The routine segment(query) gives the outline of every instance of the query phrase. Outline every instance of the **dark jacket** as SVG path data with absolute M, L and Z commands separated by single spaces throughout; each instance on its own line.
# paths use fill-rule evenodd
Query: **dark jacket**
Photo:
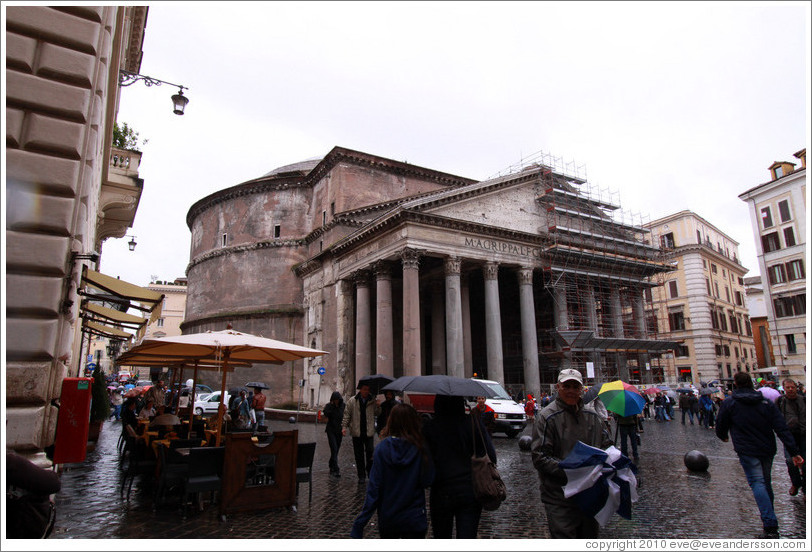
M 435 416 L 423 426 L 423 434 L 435 466 L 436 473 L 431 493 L 439 492 L 467 496 L 474 500 L 471 466 L 471 459 L 476 441 L 477 457 L 486 454 L 496 463 L 496 454 L 490 436 L 477 417 L 471 417 L 465 413 L 465 405 L 463 397 L 451 397 L 438 395 L 435 400 Z M 474 423 L 478 423 L 483 439 L 480 439 L 478 432 L 474 441 Z
M 716 434 L 721 439 L 727 439 L 729 434 L 732 439 L 735 452 L 741 455 L 763 458 L 775 456 L 776 451 L 775 432 L 794 457 L 799 451 L 783 417 L 775 404 L 754 389 L 734 389 L 732 395 L 723 401 L 716 420 Z
M 388 417 L 392 409 L 397 403 L 394 397 L 390 400 L 384 400 L 380 405 L 380 413 L 377 417 L 376 421 L 376 425 L 377 433 L 379 433 L 384 429 L 388 419 Z
M 427 530 L 427 520 L 425 494 L 424 489 L 432 483 L 434 475 L 433 463 L 428 457 L 424 458 L 420 451 L 412 444 L 405 440 L 395 437 L 387 437 L 376 446 L 363 509 L 354 521 L 351 532 L 351 538 L 362 538 L 364 528 L 375 511 L 378 511 L 378 522 L 381 531 L 391 531 L 418 532 Z
M 795 435 L 804 435 L 806 422 L 805 407 L 805 399 L 803 395 L 798 394 L 795 400 L 788 399 L 786 395 L 782 395 L 776 399 L 775 404 L 784 417 L 791 432 Z
M 325 432 L 340 435 L 342 432 L 342 422 L 344 414 L 345 404 L 341 395 L 338 391 L 334 391 L 331 396 L 330 400 L 323 410 L 323 416 L 327 419 Z M 332 402 L 337 398 L 339 401 L 338 407 Z

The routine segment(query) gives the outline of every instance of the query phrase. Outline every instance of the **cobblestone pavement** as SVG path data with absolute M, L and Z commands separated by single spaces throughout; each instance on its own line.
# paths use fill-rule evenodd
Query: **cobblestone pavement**
M 151 538 L 196 539 L 245 538 L 279 539 L 312 539 L 347 538 L 353 520 L 362 506 L 365 490 L 355 476 L 351 441 L 346 437 L 340 450 L 341 479 L 330 478 L 327 463 L 329 452 L 323 425 L 310 423 L 291 424 L 283 421 L 270 421 L 272 430 L 299 429 L 299 442 L 316 442 L 313 499 L 308 501 L 306 484 L 301 486 L 298 512 L 283 508 L 231 515 L 223 522 L 218 521 L 216 505 L 210 505 L 201 512 L 191 509 L 186 519 L 181 515 L 177 501 L 153 511 L 150 484 L 137 478 L 129 502 L 120 497 L 120 475 L 115 447 L 121 430 L 118 422 L 107 422 L 97 447 L 83 464 L 70 465 L 62 475 L 63 488 L 57 496 L 57 523 L 51 539 L 146 539 Z M 630 521 L 615 516 L 600 534 L 606 538 L 755 538 L 762 530 L 757 508 L 731 444 L 720 442 L 712 431 L 674 421 L 661 423 L 647 422 L 642 437 L 639 498 Z M 496 512 L 484 512 L 479 531 L 479 538 L 549 538 L 544 511 L 539 499 L 538 477 L 531 463 L 529 452 L 519 450 L 517 439 L 509 439 L 500 434 L 494 437 L 499 467 L 508 488 L 508 498 Z M 801 492 L 796 498 L 788 496 L 789 480 L 781 452 L 772 466 L 775 502 L 782 538 L 806 539 L 806 499 Z M 695 449 L 704 452 L 710 460 L 710 469 L 703 473 L 688 472 L 683 463 L 684 453 Z M 364 536 L 378 539 L 374 516 Z M 172 544 L 172 548 L 183 548 L 184 544 Z

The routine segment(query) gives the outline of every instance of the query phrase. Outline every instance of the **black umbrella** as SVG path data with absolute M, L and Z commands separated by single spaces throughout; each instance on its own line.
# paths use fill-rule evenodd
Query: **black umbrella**
M 373 396 L 382 392 L 381 388 L 395 381 L 395 378 L 381 374 L 374 374 L 365 376 L 359 379 L 357 389 L 360 389 L 362 385 L 367 385 L 370 387 L 370 391 Z
M 263 382 L 255 381 L 251 381 L 253 382 L 247 382 L 245 385 L 246 388 L 252 388 L 257 389 L 255 388 L 264 389 L 269 389 L 268 385 L 267 387 Z
M 459 396 L 468 397 L 484 396 L 488 398 L 494 398 L 499 396 L 486 385 L 476 380 L 443 375 L 429 375 L 425 376 L 404 376 L 383 387 L 381 391 L 409 392 L 424 393 L 439 395 Z
M 602 386 L 599 382 L 590 387 L 583 393 L 582 398 L 584 404 L 588 404 L 588 403 L 593 401 L 598 395 Z
M 700 395 L 710 395 L 716 393 L 720 391 L 717 387 L 708 386 L 706 387 L 702 387 L 700 390 Z
M 693 389 L 689 388 L 679 388 L 675 390 L 680 393 L 693 393 Z

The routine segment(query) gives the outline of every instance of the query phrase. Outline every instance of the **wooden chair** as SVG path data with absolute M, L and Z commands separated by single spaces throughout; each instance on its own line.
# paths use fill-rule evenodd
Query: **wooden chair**
M 296 493 L 298 497 L 299 483 L 309 483 L 309 502 L 312 501 L 312 467 L 315 454 L 316 442 L 311 443 L 299 443 L 297 450 L 296 486 Z

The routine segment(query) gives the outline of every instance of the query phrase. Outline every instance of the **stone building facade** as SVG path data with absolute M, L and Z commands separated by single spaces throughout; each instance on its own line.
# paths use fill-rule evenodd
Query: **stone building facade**
M 134 217 L 143 183 L 136 175 L 139 153 L 112 150 L 112 132 L 119 103 L 118 70 L 139 71 L 147 8 L 131 6 L 4 6 L 6 17 L 6 218 L 6 339 L 4 344 L 6 365 L 6 445 L 44 464 L 43 449 L 53 442 L 58 411 L 53 402 L 60 395 L 63 378 L 80 374 L 81 327 L 79 290 L 84 266 L 97 267 L 103 239 L 124 236 Z
M 749 372 L 757 367 L 753 335 L 748 313 L 744 277 L 748 270 L 739 261 L 738 243 L 707 220 L 690 210 L 684 210 L 656 220 L 646 225 L 659 242 L 667 261 L 674 263 L 675 271 L 656 276 L 662 285 L 651 288 L 652 301 L 649 319 L 653 331 L 680 344 L 672 354 L 665 355 L 667 380 L 674 383 L 691 382 L 697 385 L 715 380 L 729 379 L 738 370 Z
M 192 234 L 185 333 L 222 328 L 230 322 L 235 329 L 326 350 L 329 354 L 296 367 L 266 368 L 281 377 L 291 373 L 290 393 L 299 385 L 304 403 L 320 406 L 335 389 L 351 394 L 359 377 L 376 372 L 393 376 L 443 373 L 467 378 L 474 374 L 503 382 L 509 390 L 536 393 L 553 382 L 561 366 L 577 366 L 598 382 L 635 373 L 645 382 L 661 381 L 663 375 L 638 369 L 674 344 L 653 339 L 646 333 L 643 293 L 653 275 L 671 269 L 660 261 L 660 248 L 644 243 L 644 229 L 614 222 L 609 213 L 618 207 L 592 199 L 579 190 L 586 182 L 536 163 L 506 175 L 480 182 L 336 146 L 325 157 L 279 168 L 260 178 L 212 194 L 192 205 L 186 219 Z

